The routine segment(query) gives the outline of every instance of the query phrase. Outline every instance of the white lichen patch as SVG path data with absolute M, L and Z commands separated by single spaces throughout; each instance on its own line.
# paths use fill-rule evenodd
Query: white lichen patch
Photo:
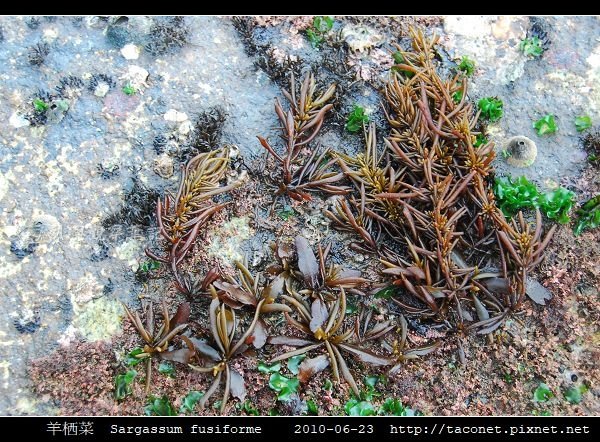
M 93 274 L 86 272 L 84 276 L 80 278 L 75 282 L 71 280 L 67 280 L 67 291 L 70 292 L 73 303 L 82 304 L 90 301 L 95 298 L 102 295 L 103 286 Z
M 381 34 L 374 30 L 365 26 L 346 25 L 342 30 L 341 35 L 351 50 L 357 52 L 363 52 L 371 47 L 379 45 L 383 42 L 383 37 Z
M 74 313 L 73 326 L 83 337 L 89 341 L 94 341 L 110 339 L 114 335 L 121 331 L 121 322 L 124 311 L 121 304 L 116 300 L 103 297 L 84 304 L 73 303 Z
M 30 125 L 30 123 L 24 116 L 17 112 L 15 112 L 10 116 L 9 120 L 9 124 L 15 128 L 19 128 L 26 127 Z
M 157 174 L 163 178 L 167 179 L 174 175 L 174 165 L 172 157 L 164 153 L 157 157 L 154 161 L 153 170 Z
M 56 160 L 51 160 L 41 167 L 41 173 L 47 180 L 47 185 L 46 187 L 49 195 L 54 196 L 58 193 L 64 190 L 65 186 L 63 182 L 63 173 Z
M 0 376 L 3 382 L 2 381 L 3 388 L 7 388 L 8 386 L 10 375 L 10 370 L 11 364 L 9 361 L 3 360 L 4 361 L 0 361 Z
M 108 83 L 104 82 L 99 82 L 95 89 L 94 90 L 94 95 L 98 97 L 104 97 L 108 93 L 110 89 L 110 85 Z
M 135 239 L 129 239 L 121 244 L 115 248 L 115 254 L 117 258 L 121 260 L 126 261 L 127 265 L 135 272 L 139 267 L 138 258 L 141 255 L 143 247 L 141 243 Z
M 33 415 L 37 414 L 37 408 L 38 402 L 36 399 L 24 397 L 17 398 L 17 401 L 15 407 L 18 414 Z
M 142 93 L 144 89 L 148 87 L 148 85 L 146 82 L 149 76 L 149 72 L 145 69 L 139 66 L 133 65 L 128 67 L 128 71 L 120 78 L 127 82 L 137 91 Z
M 249 226 L 249 218 L 245 216 L 243 217 L 234 217 L 222 225 L 212 232 L 209 238 L 210 244 L 207 251 L 208 256 L 217 258 L 227 265 L 234 265 L 235 261 L 241 261 L 243 257 L 242 242 L 250 238 L 253 233 L 253 229 Z
M 524 67 L 527 59 L 518 49 L 518 42 L 525 37 L 529 25 L 527 17 L 463 16 L 445 17 L 444 24 L 444 29 L 447 33 L 444 38 L 444 44 L 451 55 L 457 59 L 465 55 L 476 60 L 478 65 L 485 73 L 491 65 L 494 68 L 485 75 L 493 75 L 496 83 L 506 85 L 521 77 L 524 73 Z M 479 92 L 475 82 L 472 86 L 472 92 Z
M 141 51 L 139 46 L 130 43 L 130 44 L 125 45 L 120 51 L 123 57 L 128 60 L 135 60 L 139 58 L 140 54 Z
M 164 115 L 164 119 L 167 121 L 172 122 L 176 122 L 180 123 L 185 121 L 189 119 L 186 113 L 178 111 L 174 109 L 169 109 Z
M 8 192 L 9 185 L 8 181 L 1 172 L 0 175 L 0 202 Z
M 12 261 L 8 261 L 3 255 L 0 259 L 0 279 L 7 279 L 19 273 L 22 269 L 22 261 L 16 262 Z

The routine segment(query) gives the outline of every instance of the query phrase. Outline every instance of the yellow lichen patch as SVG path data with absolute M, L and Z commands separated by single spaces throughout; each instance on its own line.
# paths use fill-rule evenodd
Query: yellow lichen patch
M 89 341 L 95 341 L 108 339 L 114 335 L 121 331 L 121 321 L 123 314 L 123 310 L 121 305 L 116 299 L 99 298 L 82 305 L 73 304 L 75 316 L 73 322 L 74 327 Z
M 225 263 L 231 265 L 236 261 L 240 261 L 243 259 L 242 242 L 250 238 L 253 232 L 250 226 L 248 217 L 237 217 L 233 218 L 219 227 L 210 234 L 210 245 L 207 252 L 209 256 L 218 258 Z
M 21 397 L 17 399 L 15 407 L 19 414 L 24 415 L 24 414 L 35 415 L 37 410 L 38 401 L 37 400 L 25 397 Z

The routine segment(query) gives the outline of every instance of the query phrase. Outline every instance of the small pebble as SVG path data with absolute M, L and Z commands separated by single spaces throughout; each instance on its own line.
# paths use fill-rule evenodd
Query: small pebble
M 120 51 L 123 57 L 128 60 L 135 60 L 139 58 L 140 52 L 140 48 L 136 45 L 130 43 L 130 44 L 125 45 Z

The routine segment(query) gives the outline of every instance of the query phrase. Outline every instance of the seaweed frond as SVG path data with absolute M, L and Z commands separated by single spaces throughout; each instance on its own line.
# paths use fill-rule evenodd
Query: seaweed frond
M 225 177 L 228 168 L 229 158 L 229 147 L 222 149 L 200 154 L 191 159 L 182 169 L 182 175 L 176 196 L 167 192 L 163 200 L 157 200 L 156 214 L 160 233 L 167 242 L 166 254 L 161 256 L 147 249 L 146 253 L 152 258 L 170 265 L 177 282 L 178 289 L 184 293 L 188 294 L 188 288 L 177 270 L 179 265 L 193 246 L 202 226 L 208 221 L 213 214 L 225 207 L 227 203 L 216 203 L 212 198 L 242 185 L 240 179 L 225 185 L 219 184 Z

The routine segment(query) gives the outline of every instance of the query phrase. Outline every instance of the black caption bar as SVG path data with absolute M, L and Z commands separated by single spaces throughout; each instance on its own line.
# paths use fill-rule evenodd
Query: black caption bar
M 66 440 L 107 441 L 140 440 L 161 440 L 167 438 L 171 441 L 214 440 L 283 440 L 355 440 L 376 441 L 465 440 L 489 441 L 494 440 L 512 441 L 561 440 L 577 441 L 598 440 L 598 417 L 387 417 L 369 417 L 359 418 L 337 417 L 131 417 L 3 417 L 4 429 L 10 428 L 15 430 L 21 438 L 32 437 L 36 440 L 62 441 Z

